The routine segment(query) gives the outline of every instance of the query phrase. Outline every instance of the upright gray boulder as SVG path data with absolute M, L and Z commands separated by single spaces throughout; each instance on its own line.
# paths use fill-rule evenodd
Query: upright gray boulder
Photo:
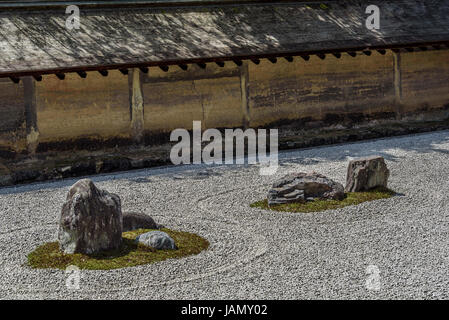
M 74 184 L 70 189 L 61 212 L 58 238 L 61 250 L 65 253 L 77 253 L 92 254 L 107 250 L 118 249 L 122 243 L 122 221 L 121 202 L 119 196 L 97 188 L 90 179 L 83 179 Z
M 274 183 L 268 194 L 268 204 L 271 205 L 289 203 L 294 203 L 310 201 L 317 199 L 323 199 L 342 200 L 344 197 L 344 186 L 316 172 L 305 173 L 301 172 L 288 175 Z
M 347 171 L 347 175 L 345 191 L 350 192 L 368 191 L 374 188 L 381 187 L 386 188 L 390 172 L 387 167 L 383 157 L 379 156 L 372 156 L 370 157 L 361 158 L 350 161 Z

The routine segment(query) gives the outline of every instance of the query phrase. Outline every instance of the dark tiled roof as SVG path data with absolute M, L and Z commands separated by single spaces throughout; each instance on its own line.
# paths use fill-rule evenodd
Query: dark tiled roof
M 155 65 L 160 64 L 195 62 L 269 55 L 282 55 L 318 51 L 337 51 L 352 48 L 387 47 L 419 43 L 429 43 L 449 40 L 449 0 L 349 0 L 318 3 L 307 2 L 187 7 L 81 9 L 81 29 L 69 31 L 65 26 L 66 15 L 64 10 L 16 11 L 4 11 L 0 13 L 0 77 L 29 72 L 48 72 L 82 70 L 94 70 L 101 67 L 127 67 L 139 64 Z M 365 8 L 371 4 L 377 4 L 381 11 L 381 29 L 370 31 L 365 26 L 366 15 Z

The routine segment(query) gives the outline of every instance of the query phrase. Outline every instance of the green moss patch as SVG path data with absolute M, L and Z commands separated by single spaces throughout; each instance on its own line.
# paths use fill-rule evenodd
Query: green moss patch
M 106 251 L 99 254 L 90 255 L 82 254 L 65 254 L 60 251 L 58 242 L 52 242 L 46 243 L 40 246 L 28 255 L 28 264 L 33 268 L 41 268 L 64 269 L 70 265 L 75 265 L 81 269 L 100 270 L 104 270 L 115 269 L 153 263 L 168 259 L 179 258 L 191 255 L 195 255 L 208 248 L 209 242 L 205 239 L 195 234 L 167 229 L 161 229 L 173 238 L 178 248 L 177 250 L 157 250 L 139 243 L 135 243 L 135 238 L 139 235 L 151 231 L 150 229 L 140 229 L 123 233 L 123 244 L 121 248 L 113 251 Z
M 254 208 L 259 208 L 277 211 L 309 213 L 310 212 L 318 212 L 346 207 L 346 206 L 355 205 L 365 202 L 370 201 L 389 198 L 396 194 L 394 191 L 387 189 L 376 189 L 366 192 L 351 192 L 345 193 L 345 198 L 342 200 L 317 200 L 304 203 L 298 203 L 280 204 L 268 206 L 268 201 L 265 199 L 249 205 Z

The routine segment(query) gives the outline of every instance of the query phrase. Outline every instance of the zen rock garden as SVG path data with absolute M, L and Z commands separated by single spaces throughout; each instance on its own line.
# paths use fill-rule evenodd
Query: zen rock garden
M 346 187 L 339 183 L 332 180 L 321 174 L 314 172 L 306 173 L 302 172 L 290 174 L 275 182 L 269 190 L 266 203 L 256 203 L 251 206 L 275 209 L 286 209 L 281 205 L 297 204 L 301 204 L 303 209 L 307 209 L 308 202 L 312 206 L 317 206 L 315 210 L 309 211 L 321 211 L 327 209 L 331 209 L 366 201 L 389 197 L 394 193 L 387 189 L 389 171 L 386 165 L 383 157 L 376 156 L 352 160 L 348 165 L 346 183 Z M 294 211 L 295 207 L 287 207 Z M 368 198 L 365 193 L 369 193 Z M 347 197 L 351 193 L 351 198 Z M 322 202 L 328 200 L 334 201 Z
M 449 242 L 449 233 L 444 231 L 449 220 L 449 184 L 441 177 L 448 176 L 449 131 L 298 150 L 280 153 L 278 170 L 272 176 L 262 176 L 258 165 L 173 166 L 89 177 L 93 181 L 74 179 L 0 189 L 0 207 L 2 222 L 2 272 L 3 298 L 62 299 L 209 299 L 246 299 L 332 299 L 411 298 L 448 298 L 449 278 L 445 277 L 449 262 L 440 260 L 449 253 L 442 244 Z M 373 273 L 379 271 L 381 276 L 381 290 L 371 290 L 365 286 Z M 408 283 L 406 277 L 418 273 L 421 280 Z M 358 158 L 376 152 L 380 157 Z
M 209 243 L 204 239 L 194 234 L 170 230 L 157 223 L 149 216 L 143 213 L 129 212 L 122 213 L 120 196 L 100 189 L 89 179 L 81 179 L 70 188 L 65 202 L 62 207 L 60 218 L 57 243 L 48 243 L 38 248 L 28 256 L 29 264 L 37 268 L 64 268 L 70 263 L 89 269 L 110 269 L 144 264 L 171 258 L 175 258 L 198 253 L 208 247 Z M 181 242 L 179 248 L 177 242 Z
M 121 201 L 119 196 L 97 188 L 91 180 L 87 179 L 82 179 L 72 186 L 67 196 L 67 199 L 63 206 L 61 214 L 58 238 L 61 250 L 65 253 L 79 253 L 92 254 L 107 250 L 112 250 L 119 249 L 122 244 L 122 234 L 124 225 L 126 231 L 144 228 L 158 229 L 162 227 L 154 222 L 152 218 L 146 215 L 133 213 L 127 214 L 122 214 L 121 207 Z M 152 231 L 138 236 L 135 240 L 156 249 L 176 249 L 174 241 L 167 233 L 159 231 Z
M 28 259 L 31 266 L 38 268 L 64 268 L 70 263 L 89 269 L 111 269 L 150 263 L 170 258 L 175 258 L 198 253 L 210 246 L 206 240 L 194 234 L 170 230 L 157 223 L 148 215 L 136 212 L 122 212 L 120 196 L 96 187 L 90 179 L 81 179 L 70 188 L 61 211 L 58 234 L 58 243 L 46 243 L 28 255 Z M 305 173 L 301 172 L 288 175 L 274 183 L 268 194 L 267 200 L 250 206 L 273 210 L 306 212 L 327 210 L 360 203 L 365 201 L 386 198 L 394 194 L 387 187 L 389 171 L 382 156 L 352 160 L 348 165 L 346 187 L 316 172 Z

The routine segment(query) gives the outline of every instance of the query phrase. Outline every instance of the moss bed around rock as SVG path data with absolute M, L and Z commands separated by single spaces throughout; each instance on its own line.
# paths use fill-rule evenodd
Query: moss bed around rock
M 64 269 L 70 265 L 74 265 L 81 269 L 98 270 L 118 269 L 119 268 L 130 267 L 162 261 L 168 259 L 180 258 L 191 255 L 195 255 L 208 248 L 209 242 L 205 239 L 195 234 L 186 232 L 169 230 L 171 229 L 160 229 L 170 235 L 174 240 L 178 248 L 175 250 L 156 250 L 150 247 L 140 244 L 135 243 L 135 239 L 138 235 L 154 230 L 146 229 L 140 229 L 123 233 L 123 244 L 120 249 L 112 251 L 106 251 L 99 254 L 92 255 L 80 254 L 65 254 L 60 251 L 58 242 L 51 242 L 41 245 L 28 255 L 28 265 L 34 268 L 41 268 Z
M 356 205 L 364 202 L 389 198 L 396 194 L 395 192 L 389 189 L 380 188 L 364 192 L 351 192 L 345 193 L 345 198 L 342 200 L 317 200 L 304 203 L 298 203 L 280 204 L 269 206 L 267 199 L 255 202 L 250 205 L 251 207 L 277 211 L 292 212 L 303 213 L 318 212 L 346 207 L 347 206 Z

